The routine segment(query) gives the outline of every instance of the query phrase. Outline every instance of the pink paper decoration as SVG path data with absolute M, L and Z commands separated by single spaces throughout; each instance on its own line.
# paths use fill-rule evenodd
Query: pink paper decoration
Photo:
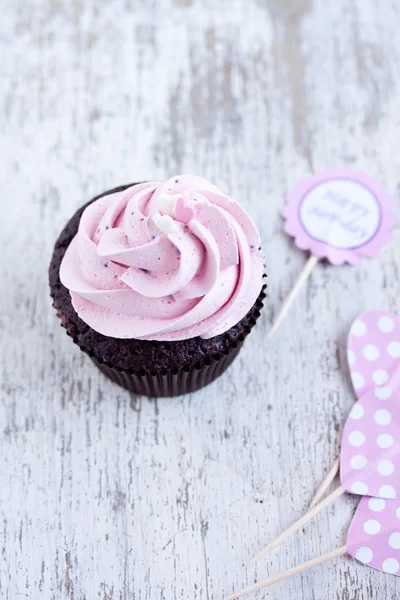
M 395 220 L 392 201 L 383 186 L 363 173 L 344 169 L 335 169 L 320 172 L 300 182 L 294 192 L 289 194 L 287 204 L 283 210 L 283 215 L 286 221 L 284 228 L 287 233 L 295 238 L 295 243 L 300 249 L 308 250 L 315 256 L 328 259 L 334 265 L 345 263 L 357 264 L 365 257 L 377 256 L 382 245 L 390 239 Z
M 400 321 L 398 317 L 390 312 L 382 310 L 371 310 L 359 316 L 353 324 L 350 330 L 347 348 L 348 362 L 353 386 L 358 399 L 371 390 L 384 389 L 388 387 L 387 383 L 400 368 Z
M 359 400 L 354 406 L 344 427 L 340 462 L 341 482 L 344 488 L 351 493 L 387 498 L 400 498 L 400 320 L 394 315 L 386 311 L 376 310 L 361 315 L 352 326 L 348 343 L 348 357 L 353 385 Z
M 360 502 L 350 527 L 347 542 L 347 552 L 362 563 L 390 574 L 400 576 L 400 500 L 386 500 L 379 498 L 373 498 L 363 497 Z
M 226 600 L 233 600 L 264 588 L 319 564 L 347 553 L 362 563 L 389 574 L 400 576 L 400 320 L 392 313 L 382 310 L 374 310 L 362 314 L 353 324 L 348 338 L 347 353 L 352 381 L 358 400 L 353 407 L 344 427 L 340 461 L 341 486 L 319 503 L 315 505 L 302 517 L 265 547 L 254 559 L 257 560 L 281 543 L 290 535 L 301 528 L 312 518 L 346 491 L 363 496 L 350 526 L 346 545 L 277 575 L 251 585 L 227 597 Z M 331 482 L 336 469 L 331 469 L 317 493 Z

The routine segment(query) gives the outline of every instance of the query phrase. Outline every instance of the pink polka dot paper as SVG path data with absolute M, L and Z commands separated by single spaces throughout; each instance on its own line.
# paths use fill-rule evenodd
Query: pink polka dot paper
M 382 397 L 393 393 L 387 383 L 393 376 L 398 368 L 400 372 L 400 320 L 392 313 L 382 310 L 372 310 L 361 315 L 352 325 L 348 339 L 348 360 L 353 386 L 358 399 L 370 391 L 379 389 L 378 395 Z
M 344 427 L 340 464 L 342 485 L 348 492 L 382 498 L 400 498 L 400 321 L 394 314 L 380 310 L 375 310 L 363 314 L 356 320 L 351 329 L 348 344 L 348 357 L 353 384 L 359 400 L 354 406 Z
M 350 527 L 347 542 L 347 549 L 348 553 L 362 563 L 389 574 L 400 576 L 400 500 L 386 500 L 379 498 L 373 498 L 363 497 L 360 502 Z

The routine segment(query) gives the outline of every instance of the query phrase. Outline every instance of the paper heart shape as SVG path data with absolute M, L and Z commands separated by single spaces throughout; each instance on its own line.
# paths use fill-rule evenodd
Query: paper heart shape
M 177 198 L 175 206 L 175 219 L 186 224 L 190 222 L 195 216 L 196 212 L 193 207 L 187 205 L 185 199 L 181 196 Z
M 400 496 L 400 404 L 398 399 L 394 398 L 383 400 L 377 398 L 374 392 L 370 392 L 355 404 L 344 427 L 340 461 L 340 475 L 342 485 L 346 491 L 356 494 L 374 496 L 384 498 L 396 498 Z
M 389 574 L 400 576 L 400 500 L 385 500 L 380 498 L 364 497 L 360 501 L 349 530 L 347 541 L 347 552 L 362 563 Z
M 400 366 L 400 321 L 398 317 L 390 312 L 382 310 L 371 310 L 359 316 L 353 324 L 348 337 L 347 352 L 349 367 L 353 385 L 357 398 L 361 398 L 368 392 L 386 384 Z
M 356 320 L 351 329 L 348 346 L 348 356 L 353 384 L 359 399 L 353 408 L 344 427 L 341 451 L 340 466 L 341 483 L 345 490 L 352 493 L 387 498 L 400 498 L 400 331 L 400 320 L 394 315 L 386 311 L 377 310 L 365 313 Z

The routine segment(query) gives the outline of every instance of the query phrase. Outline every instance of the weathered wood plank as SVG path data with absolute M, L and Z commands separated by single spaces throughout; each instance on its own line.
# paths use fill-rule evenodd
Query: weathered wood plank
M 267 346 L 266 330 L 305 259 L 282 233 L 279 213 L 287 190 L 302 176 L 325 166 L 351 165 L 380 178 L 396 198 L 399 190 L 400 8 L 397 2 L 365 0 L 243 0 L 214 2 L 210 0 L 3 1 L 1 21 L 0 152 L 2 206 L 0 324 L 0 434 L 1 598 L 200 600 L 217 599 L 237 587 L 342 545 L 355 501 L 344 499 L 255 569 L 246 562 L 262 544 L 299 516 L 337 451 L 342 421 L 353 401 L 345 364 L 344 341 L 348 327 L 357 312 L 376 306 L 399 311 L 399 230 L 378 259 L 356 268 L 319 266 L 276 338 Z M 243 202 L 260 225 L 271 287 L 264 316 L 229 375 L 191 397 L 159 401 L 131 397 L 106 380 L 59 329 L 48 295 L 47 266 L 58 231 L 78 206 L 97 192 L 131 180 L 163 177 L 180 172 L 196 172 L 209 178 Z M 396 599 L 400 594 L 400 581 L 341 558 L 269 590 L 269 600 Z

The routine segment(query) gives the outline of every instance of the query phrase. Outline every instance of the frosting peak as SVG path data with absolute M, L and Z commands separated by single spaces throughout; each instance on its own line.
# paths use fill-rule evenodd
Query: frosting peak
M 199 177 L 186 175 L 172 178 L 163 183 L 155 182 L 134 185 L 121 192 L 109 194 L 91 203 L 82 214 L 78 232 L 68 248 L 61 265 L 60 273 L 61 283 L 70 290 L 73 305 L 80 318 L 96 331 L 106 336 L 152 340 L 181 340 L 198 336 L 209 338 L 222 333 L 239 322 L 254 304 L 262 287 L 263 255 L 259 249 L 260 239 L 253 221 L 239 204 L 220 192 L 214 185 Z

